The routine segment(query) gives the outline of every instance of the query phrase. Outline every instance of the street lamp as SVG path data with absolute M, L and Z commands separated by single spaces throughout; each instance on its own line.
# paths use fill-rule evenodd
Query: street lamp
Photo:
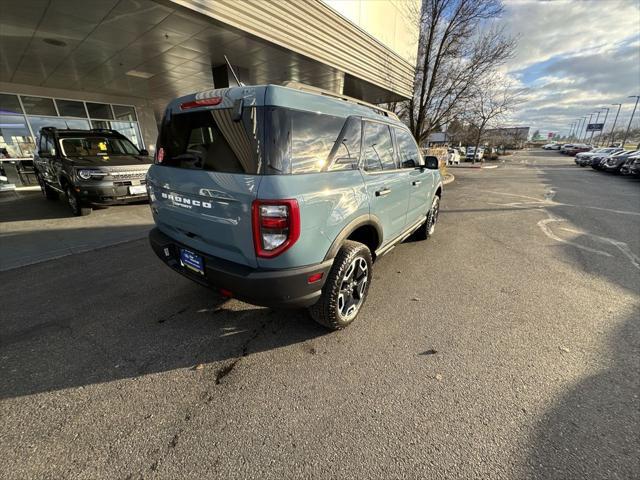
M 589 116 L 589 121 L 586 125 L 584 138 L 583 141 L 587 141 L 586 140 L 588 133 L 587 128 L 588 130 L 588 126 L 591 122 L 591 118 L 592 119 L 593 114 L 592 112 Z
M 638 103 L 639 99 L 640 101 L 640 96 L 630 96 L 627 98 L 636 98 L 636 101 L 629 122 L 624 138 L 622 143 L 622 147 L 623 149 L 627 139 L 627 138 L 632 122 Z
M 581 131 L 582 130 L 584 119 L 587 117 L 582 117 L 577 120 L 578 126 L 578 128 L 574 135 L 574 139 L 577 140 L 579 140 Z
M 576 140 L 580 140 L 582 130 L 584 121 L 586 119 L 586 115 L 585 117 L 581 117 L 581 119 L 579 119 L 579 127 L 577 133 Z
M 610 145 L 613 146 L 613 144 L 615 133 L 615 128 L 620 110 L 622 104 L 610 104 L 617 107 L 618 105 L 618 109 L 615 117 L 613 126 L 611 130 L 609 142 Z
M 598 146 L 602 144 L 604 140 L 604 133 L 608 116 L 609 110 L 611 110 L 607 107 L 600 107 L 605 110 L 606 110 L 605 118 L 604 118 L 602 131 L 601 129 L 599 138 L 598 142 Z

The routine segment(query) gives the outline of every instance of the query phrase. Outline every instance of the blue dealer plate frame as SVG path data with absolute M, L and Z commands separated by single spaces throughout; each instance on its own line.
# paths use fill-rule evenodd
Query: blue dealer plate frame
M 205 275 L 204 266 L 204 262 L 203 257 L 189 250 L 180 248 L 180 265 L 192 271 L 204 276 Z

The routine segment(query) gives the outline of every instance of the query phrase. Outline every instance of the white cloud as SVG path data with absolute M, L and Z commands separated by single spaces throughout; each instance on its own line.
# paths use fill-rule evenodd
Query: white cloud
M 560 0 L 544 2 L 536 0 L 505 0 L 506 14 L 502 21 L 505 21 L 510 34 L 518 38 L 518 52 L 509 64 L 512 69 L 520 69 L 532 64 L 546 60 L 555 56 L 579 53 L 598 53 L 607 49 L 612 44 L 620 42 L 638 32 L 640 28 L 640 10 L 637 0 Z
M 640 5 L 637 0 L 565 1 L 546 2 L 518 0 L 506 0 L 506 13 L 502 20 L 511 34 L 518 36 L 519 40 L 516 56 L 506 65 L 506 70 L 522 85 L 529 88 L 522 104 L 514 116 L 514 121 L 542 131 L 567 130 L 570 123 L 576 119 L 613 103 L 624 103 L 618 125 L 628 121 L 634 100 L 626 97 L 640 94 Z

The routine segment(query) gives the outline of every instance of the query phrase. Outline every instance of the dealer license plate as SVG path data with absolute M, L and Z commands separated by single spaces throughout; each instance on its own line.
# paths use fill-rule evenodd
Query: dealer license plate
M 180 264 L 184 267 L 202 275 L 204 275 L 204 262 L 202 256 L 199 255 L 186 249 L 180 249 Z

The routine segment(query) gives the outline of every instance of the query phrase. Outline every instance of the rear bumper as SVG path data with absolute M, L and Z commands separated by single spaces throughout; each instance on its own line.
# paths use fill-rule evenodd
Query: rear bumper
M 157 256 L 175 271 L 200 284 L 218 290 L 228 290 L 234 298 L 256 305 L 277 308 L 302 308 L 315 304 L 321 295 L 321 291 L 333 262 L 330 260 L 314 265 L 296 268 L 274 270 L 256 269 L 210 256 L 183 245 L 166 235 L 156 228 L 149 233 L 149 241 Z M 203 257 L 205 275 L 194 272 L 180 265 L 180 248 L 185 248 Z M 307 280 L 310 274 L 322 273 L 322 279 L 309 285 Z

